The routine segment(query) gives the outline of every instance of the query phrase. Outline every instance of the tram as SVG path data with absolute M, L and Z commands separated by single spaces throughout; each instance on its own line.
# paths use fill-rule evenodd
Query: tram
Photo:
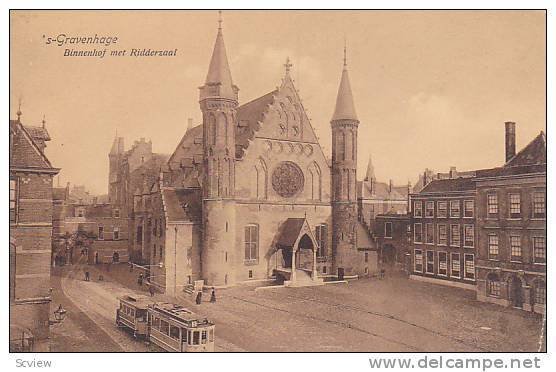
M 148 316 L 147 311 L 149 305 L 153 304 L 152 300 L 145 296 L 137 296 L 127 295 L 119 298 L 120 302 L 120 306 L 116 311 L 116 325 L 121 328 L 125 328 L 133 332 L 133 336 L 146 338 L 148 335 Z
M 167 351 L 174 352 L 214 352 L 215 325 L 206 318 L 199 318 L 196 314 L 184 307 L 170 303 L 152 303 L 148 307 L 149 340 L 160 347 Z

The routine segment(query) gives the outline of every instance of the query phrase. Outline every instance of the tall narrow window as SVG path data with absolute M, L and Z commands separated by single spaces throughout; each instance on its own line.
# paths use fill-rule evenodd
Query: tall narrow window
M 427 201 L 426 204 L 425 216 L 428 217 L 434 217 L 434 201 Z
M 439 224 L 438 227 L 438 245 L 441 245 L 446 246 L 447 244 L 448 239 L 447 238 L 447 226 L 444 224 Z
M 387 238 L 392 238 L 392 222 L 385 222 L 385 228 L 384 237 Z
M 10 179 L 9 182 L 9 216 L 10 222 L 16 222 L 17 212 L 17 179 Z
M 520 261 L 522 260 L 522 256 L 521 237 L 519 236 L 510 236 L 510 243 L 511 261 Z
M 416 224 L 414 224 L 414 242 L 417 243 L 422 243 L 422 224 L 418 223 Z
M 16 271 L 16 247 L 15 245 L 10 243 L 9 248 L 9 297 L 10 301 L 15 299 Z
M 460 216 L 460 201 L 458 200 L 452 200 L 454 201 L 450 201 L 450 217 L 455 218 L 459 218 Z
M 414 217 L 422 217 L 422 202 L 420 201 L 415 201 L 414 204 Z
M 414 251 L 414 271 L 417 272 L 423 272 L 423 263 L 422 250 L 416 249 Z
M 258 226 L 253 224 L 254 225 L 247 225 L 245 228 L 245 260 L 248 261 L 258 260 Z
M 438 252 L 438 275 L 443 276 L 447 276 L 447 253 L 445 252 Z
M 474 226 L 472 225 L 464 225 L 464 247 L 474 247 Z
M 466 218 L 470 218 L 474 217 L 474 201 L 472 200 L 465 200 L 464 203 L 464 217 Z
M 487 196 L 487 210 L 489 217 L 496 217 L 498 214 L 498 201 L 497 194 L 495 193 L 489 193 Z
M 426 251 L 426 272 L 430 274 L 434 274 L 434 251 Z
M 545 205 L 545 193 L 543 192 L 537 192 L 533 193 L 533 218 L 545 218 L 546 214 Z
M 451 231 L 450 232 L 450 245 L 453 246 L 457 247 L 461 246 L 460 227 L 461 226 L 455 224 L 450 226 Z
M 429 244 L 434 244 L 434 225 L 431 223 L 427 223 L 426 226 L 426 243 Z
M 445 201 L 438 201 L 437 204 L 437 217 L 442 218 L 446 218 L 447 216 L 447 202 Z
M 120 232 L 119 227 L 114 227 L 113 232 L 113 240 L 119 240 L 120 238 Z
M 544 281 L 542 280 L 537 280 L 534 287 L 534 303 L 537 304 L 541 305 L 546 303 L 546 285 Z
M 466 254 L 464 255 L 465 267 L 465 279 L 475 280 L 475 271 L 474 254 Z
M 104 240 L 104 228 L 103 226 L 99 226 L 98 229 L 98 240 Z
M 520 194 L 518 193 L 511 193 L 513 194 L 509 194 L 510 214 L 510 218 L 520 218 L 521 216 L 521 205 Z
M 460 254 L 458 253 L 451 253 L 451 277 L 457 278 L 461 278 L 461 269 Z
M 319 245 L 317 252 L 317 256 L 320 257 L 325 257 L 327 254 L 327 249 L 326 245 L 327 237 L 327 225 L 325 224 L 319 224 L 321 225 L 317 225 L 315 230 L 316 232 L 316 239 Z
M 497 260 L 499 256 L 499 245 L 498 236 L 494 234 L 490 234 L 492 235 L 488 235 L 488 255 L 489 259 L 493 260 Z
M 546 244 L 545 237 L 534 237 L 532 238 L 534 257 L 534 262 L 537 263 L 546 263 Z
M 487 295 L 489 296 L 496 297 L 500 297 L 501 288 L 501 284 L 498 275 L 494 273 L 490 273 L 487 277 Z

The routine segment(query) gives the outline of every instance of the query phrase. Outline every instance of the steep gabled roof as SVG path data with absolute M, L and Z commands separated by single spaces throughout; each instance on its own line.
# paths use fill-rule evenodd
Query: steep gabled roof
M 15 120 L 10 120 L 10 135 L 13 139 L 12 146 L 10 153 L 10 166 L 13 167 L 40 168 L 44 169 L 53 168 L 50 162 L 33 137 L 27 130 L 27 128 L 19 122 Z M 36 135 L 39 133 L 33 133 Z
M 504 166 L 508 167 L 530 165 L 547 164 L 546 141 L 545 135 L 542 130 L 531 142 L 507 162 Z
M 238 122 L 235 133 L 236 147 L 236 157 L 240 158 L 244 155 L 244 150 L 249 146 L 249 141 L 253 139 L 256 133 L 259 129 L 259 122 L 261 122 L 267 109 L 274 101 L 274 95 L 278 92 L 275 90 L 238 107 L 237 114 Z

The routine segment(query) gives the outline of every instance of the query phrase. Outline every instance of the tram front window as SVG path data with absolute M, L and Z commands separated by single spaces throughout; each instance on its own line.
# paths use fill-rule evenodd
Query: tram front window
M 191 344 L 195 345 L 199 345 L 199 331 L 194 331 L 193 334 L 193 343 Z
M 205 330 L 204 329 L 201 333 L 201 342 L 202 344 L 206 344 L 207 342 L 207 331 Z
M 186 344 L 188 340 L 188 336 L 187 338 L 189 332 L 187 330 L 183 329 L 182 330 L 182 343 Z
M 209 331 L 209 341 L 212 342 L 214 341 L 214 331 L 215 330 L 211 329 Z

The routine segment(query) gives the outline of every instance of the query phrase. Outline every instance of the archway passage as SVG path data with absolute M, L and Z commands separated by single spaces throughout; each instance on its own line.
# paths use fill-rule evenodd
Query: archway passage
M 301 238 L 298 243 L 296 261 L 295 259 L 296 265 L 296 269 L 303 269 L 312 271 L 313 259 L 313 253 L 315 246 L 312 241 L 309 235 L 305 234 Z
M 396 251 L 394 247 L 390 244 L 385 244 L 382 248 L 382 260 L 383 264 L 390 266 L 394 265 L 396 260 Z
M 522 283 L 522 282 L 518 277 L 514 276 L 510 279 L 509 288 L 509 298 L 513 307 L 522 308 L 523 306 Z

